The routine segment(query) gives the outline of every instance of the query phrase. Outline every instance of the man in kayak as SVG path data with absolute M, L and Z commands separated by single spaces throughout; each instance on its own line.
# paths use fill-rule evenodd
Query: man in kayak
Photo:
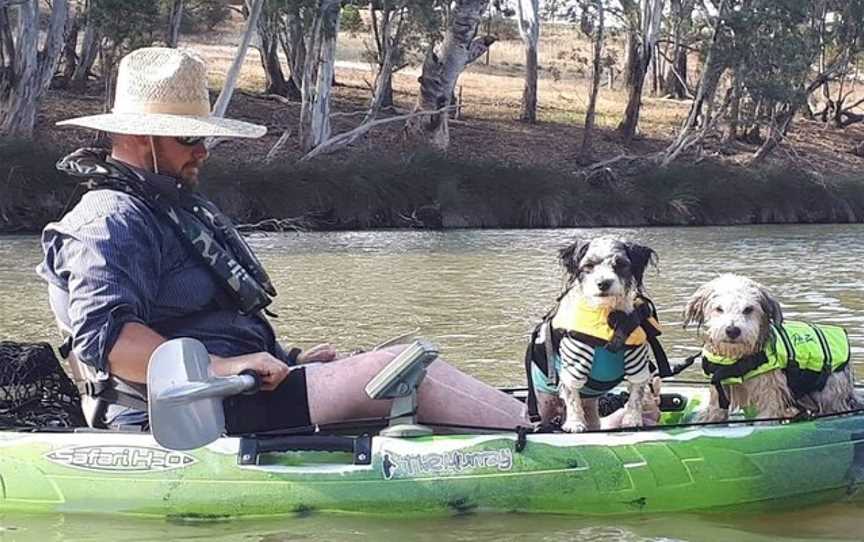
M 52 309 L 69 336 L 66 348 L 88 372 L 92 424 L 99 427 L 146 426 L 146 372 L 151 353 L 170 338 L 191 337 L 200 340 L 210 352 L 213 373 L 230 376 L 251 368 L 263 378 L 262 391 L 254 395 L 226 399 L 226 427 L 230 433 L 257 432 L 387 415 L 390 401 L 370 400 L 363 391 L 366 383 L 400 351 L 396 348 L 336 360 L 333 347 L 325 344 L 307 352 L 282 349 L 265 314 L 275 292 L 264 269 L 228 219 L 211 202 L 196 192 L 200 170 L 208 156 L 204 137 L 260 138 L 267 130 L 263 126 L 211 116 L 204 61 L 190 51 L 165 48 L 141 48 L 120 61 L 113 112 L 59 122 L 111 133 L 111 150 L 81 149 L 58 162 L 58 169 L 83 180 L 90 189 L 67 215 L 44 229 L 42 243 L 45 256 L 37 271 L 48 283 Z M 527 423 L 522 403 L 440 361 L 434 362 L 419 389 L 419 421 L 510 428 Z

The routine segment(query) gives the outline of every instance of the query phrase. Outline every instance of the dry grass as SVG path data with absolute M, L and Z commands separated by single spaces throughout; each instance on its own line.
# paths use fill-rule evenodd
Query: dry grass
M 497 160 L 526 165 L 543 165 L 569 172 L 579 167 L 575 154 L 581 141 L 588 87 L 579 58 L 587 58 L 589 43 L 573 29 L 558 27 L 544 30 L 541 40 L 541 64 L 539 124 L 529 125 L 518 121 L 522 90 L 522 44 L 517 40 L 502 40 L 493 45 L 489 66 L 481 59 L 466 70 L 459 82 L 464 104 L 462 121 L 451 128 L 451 154 L 459 159 Z M 626 148 L 614 130 L 622 116 L 626 101 L 624 89 L 601 89 L 597 112 L 598 134 L 594 144 L 596 157 L 600 159 L 624 152 L 636 154 L 661 149 L 673 137 L 687 113 L 690 103 L 644 96 L 639 129 L 642 137 Z M 229 115 L 266 125 L 271 130 L 263 140 L 228 142 L 218 148 L 218 153 L 252 159 L 264 156 L 286 128 L 296 128 L 300 105 L 251 97 L 263 88 L 264 76 L 257 50 L 251 49 L 245 58 L 238 89 L 229 109 Z M 839 130 L 802 120 L 772 160 L 828 174 L 858 173 L 864 168 L 864 160 L 849 153 L 855 141 L 864 140 L 864 129 L 860 126 Z M 364 36 L 339 35 L 337 87 L 334 91 L 334 111 L 360 111 L 366 107 L 374 74 L 364 62 Z M 74 142 L 83 142 L 87 134 L 70 130 L 57 131 L 52 124 L 61 118 L 101 111 L 100 86 L 93 85 L 94 94 L 82 95 L 56 91 L 49 94 L 37 127 L 38 136 L 70 148 Z M 211 89 L 220 89 L 243 31 L 243 21 L 235 20 L 213 32 L 189 37 L 183 44 L 199 51 L 208 60 Z M 395 99 L 400 109 L 411 109 L 417 95 L 417 68 L 409 68 L 394 76 Z M 360 146 L 401 150 L 401 128 L 393 125 L 370 135 Z M 357 123 L 357 117 L 334 118 L 334 132 L 351 129 Z M 300 155 L 295 143 L 286 147 L 284 159 L 296 159 Z M 741 148 L 742 155 L 723 158 L 739 162 L 754 148 Z M 350 156 L 332 155 L 329 160 L 350 160 Z M 615 41 L 612 49 L 621 50 L 620 43 Z

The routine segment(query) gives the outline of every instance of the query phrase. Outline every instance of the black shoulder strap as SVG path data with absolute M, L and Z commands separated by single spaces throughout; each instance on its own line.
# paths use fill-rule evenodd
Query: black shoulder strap
M 527 395 L 526 402 L 529 419 L 532 423 L 540 422 L 540 418 L 536 393 L 534 389 L 532 363 L 533 365 L 533 349 L 535 333 L 533 333 L 527 347 L 524 359 L 524 364 L 527 381 Z
M 524 360 L 524 366 L 527 380 L 528 394 L 526 402 L 529 416 L 532 422 L 536 422 L 540 420 L 539 412 L 533 378 L 533 365 L 537 365 L 547 377 L 547 381 L 550 386 L 558 386 L 558 374 L 554 366 L 554 361 L 555 352 L 552 335 L 551 318 L 548 314 L 532 331 L 526 350 Z M 539 348 L 543 354 L 538 357 L 534 355 Z M 543 342 L 542 347 L 538 346 L 538 341 L 542 336 Z
M 676 367 L 677 372 L 672 369 L 669 362 L 668 357 L 658 338 L 661 333 L 659 329 L 652 324 L 650 319 L 659 320 L 654 303 L 650 298 L 641 295 L 640 298 L 643 302 L 634 313 L 638 318 L 638 325 L 642 328 L 645 333 L 657 366 L 657 372 L 661 378 L 667 378 L 675 375 L 679 373 L 688 366 L 693 363 L 692 359 L 688 365 Z
M 729 378 L 740 378 L 763 364 L 768 362 L 767 356 L 763 351 L 743 357 L 733 365 L 722 365 L 713 363 L 703 356 L 702 359 L 702 367 L 705 374 L 711 376 L 711 382 L 718 394 L 719 406 L 725 410 L 729 408 L 730 401 L 722 385 L 722 381 Z

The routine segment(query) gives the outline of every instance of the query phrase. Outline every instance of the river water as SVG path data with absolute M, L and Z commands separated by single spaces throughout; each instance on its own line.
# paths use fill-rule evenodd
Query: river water
M 415 232 L 352 232 L 255 235 L 250 240 L 271 274 L 279 295 L 273 307 L 280 317 L 273 322 L 282 342 L 307 346 L 327 339 L 344 351 L 370 347 L 392 337 L 415 330 L 439 346 L 444 357 L 467 372 L 496 385 L 523 385 L 521 362 L 527 331 L 551 305 L 564 282 L 556 261 L 557 249 L 575 239 L 611 233 L 632 238 L 657 250 L 660 266 L 646 275 L 647 292 L 656 302 L 664 328 L 664 343 L 671 358 L 680 358 L 698 349 L 693 330 L 681 329 L 681 312 L 688 296 L 702 283 L 722 272 L 736 272 L 762 282 L 780 299 L 787 317 L 845 325 L 853 344 L 853 358 L 860 360 L 864 345 L 864 226 L 820 226 Z M 513 540 L 536 536 L 541 540 L 708 540 L 730 537 L 742 540 L 864 539 L 864 516 L 861 505 L 841 504 L 812 510 L 753 516 L 715 514 L 608 520 L 521 516 L 481 516 L 425 521 L 402 521 L 316 516 L 275 521 L 243 521 L 226 524 L 184 525 L 162 522 L 50 516 L 0 515 L 0 540 L 101 539 L 122 539 L 295 540 L 382 539 L 389 537 L 407 540 Z M 32 271 L 41 256 L 36 236 L 0 236 L 0 339 L 55 340 L 57 335 L 47 303 L 45 288 Z

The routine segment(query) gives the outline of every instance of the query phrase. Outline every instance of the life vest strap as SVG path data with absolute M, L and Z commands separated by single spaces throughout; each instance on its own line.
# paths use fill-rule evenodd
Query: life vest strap
M 730 400 L 723 387 L 722 382 L 727 379 L 734 378 L 742 378 L 748 373 L 754 370 L 769 361 L 764 351 L 758 353 L 749 355 L 742 358 L 732 365 L 724 365 L 711 362 L 707 357 L 702 356 L 702 368 L 705 373 L 711 376 L 711 383 L 715 388 L 718 394 L 719 406 L 725 410 L 729 408 Z

